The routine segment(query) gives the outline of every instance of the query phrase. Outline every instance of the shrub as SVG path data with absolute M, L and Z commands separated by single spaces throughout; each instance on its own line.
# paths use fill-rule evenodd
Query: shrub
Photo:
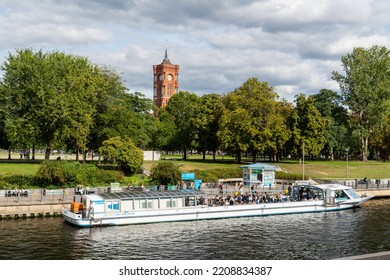
M 275 177 L 276 179 L 289 180 L 302 180 L 302 174 L 298 173 L 288 173 L 281 171 L 276 171 L 275 173 Z M 304 178 L 306 180 L 310 179 L 309 177 L 305 175 Z
M 190 171 L 195 173 L 197 179 L 201 179 L 204 182 L 215 182 L 219 179 L 230 178 L 242 178 L 243 174 L 241 168 L 237 167 L 233 168 L 214 169 L 204 170 L 198 170 L 198 169 Z
M 88 164 L 80 164 L 79 162 L 57 161 L 44 161 L 41 165 L 36 176 L 36 180 L 39 185 L 47 187 L 51 186 L 62 187 L 74 187 L 79 184 L 86 185 L 95 186 L 107 184 L 111 182 L 120 182 L 124 177 L 123 173 L 118 171 L 99 169 L 96 165 Z
M 174 185 L 178 183 L 181 178 L 181 173 L 180 168 L 178 164 L 173 162 L 162 161 L 154 165 L 151 170 L 151 179 L 157 183 L 157 184 L 168 185 Z
M 103 146 L 99 148 L 99 152 L 105 160 L 108 160 L 117 163 L 118 167 L 123 171 L 132 174 L 140 170 L 143 162 L 143 151 L 136 146 L 134 142 L 130 139 L 122 139 L 118 136 L 109 139 L 103 142 Z

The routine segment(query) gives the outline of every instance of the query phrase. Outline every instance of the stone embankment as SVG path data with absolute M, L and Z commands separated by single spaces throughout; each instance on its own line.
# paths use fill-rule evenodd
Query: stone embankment
M 70 204 L 74 198 L 74 189 L 66 189 L 64 190 L 55 190 L 43 192 L 43 190 L 25 190 L 19 193 L 17 190 L 9 191 L 0 191 L 0 219 L 40 217 L 59 216 L 61 215 L 61 209 L 65 206 L 70 206 Z

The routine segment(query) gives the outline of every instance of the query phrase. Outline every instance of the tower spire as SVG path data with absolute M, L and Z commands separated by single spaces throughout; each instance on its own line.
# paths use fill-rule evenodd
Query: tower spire
M 162 64 L 172 64 L 169 59 L 168 57 L 167 46 L 167 40 L 165 46 L 166 46 L 165 51 L 165 56 L 163 60 Z
M 166 47 L 165 50 L 165 59 L 168 59 L 167 46 L 167 40 L 165 46 Z

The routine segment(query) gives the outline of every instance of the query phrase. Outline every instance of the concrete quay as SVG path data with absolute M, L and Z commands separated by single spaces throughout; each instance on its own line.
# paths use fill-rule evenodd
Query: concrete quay
M 59 192 L 43 195 L 40 190 L 32 190 L 28 192 L 28 196 L 14 196 L 10 197 L 3 194 L 0 198 L 0 219 L 23 218 L 47 217 L 54 216 L 60 216 L 63 206 L 70 206 L 70 204 L 73 200 L 74 195 L 70 192 Z
M 341 258 L 335 259 L 338 260 L 390 260 L 390 251 L 385 251 L 383 252 L 367 254 L 362 255 L 352 256 Z
M 61 216 L 61 210 L 64 205 L 70 206 L 70 204 L 64 203 L 59 204 L 42 204 L 20 205 L 0 205 L 0 219 L 8 219 L 27 218 L 44 217 L 57 216 Z

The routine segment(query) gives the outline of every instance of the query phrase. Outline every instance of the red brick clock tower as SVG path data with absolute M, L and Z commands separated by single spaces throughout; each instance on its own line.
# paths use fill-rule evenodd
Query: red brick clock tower
M 157 65 L 153 65 L 154 79 L 153 85 L 154 89 L 153 98 L 155 104 L 159 107 L 165 107 L 170 99 L 174 94 L 178 92 L 178 88 L 179 84 L 178 82 L 179 72 L 179 65 L 173 65 L 168 58 L 167 49 L 165 51 L 165 56 L 161 64 Z

